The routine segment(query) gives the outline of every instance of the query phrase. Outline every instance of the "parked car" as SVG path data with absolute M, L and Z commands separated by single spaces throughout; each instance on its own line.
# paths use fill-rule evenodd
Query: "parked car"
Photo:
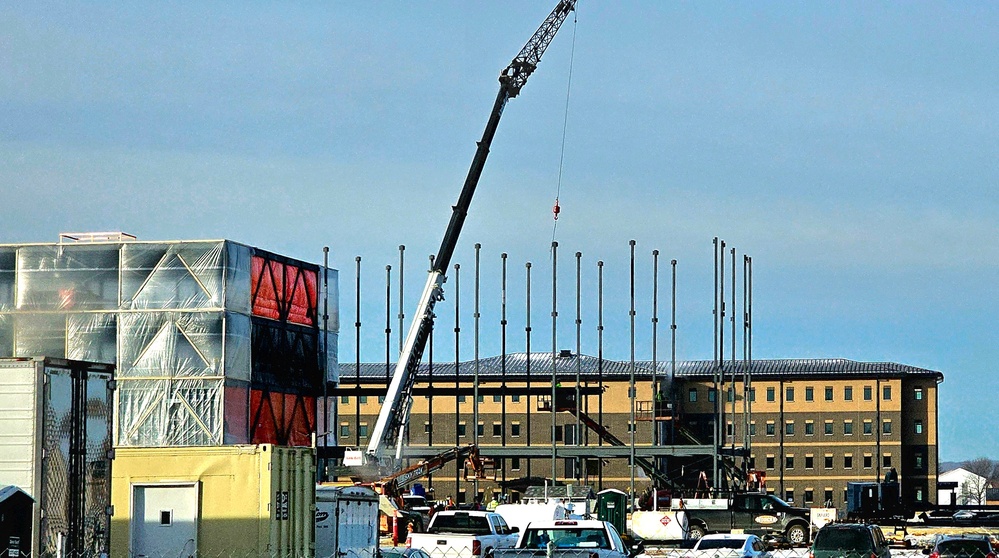
M 828 524 L 819 530 L 814 539 L 809 558 L 891 558 L 888 542 L 880 528 L 876 525 L 858 524 Z
M 434 558 L 467 558 L 483 556 L 490 557 L 495 549 L 510 548 L 516 544 L 520 530 L 508 526 L 502 516 L 494 512 L 475 511 L 447 510 L 438 512 L 433 516 L 425 533 L 411 533 L 406 540 L 406 547 L 422 549 Z
M 758 536 L 750 534 L 713 534 L 700 537 L 692 549 L 684 553 L 684 558 L 771 558 L 771 554 L 762 540 Z
M 932 558 L 997 558 L 988 536 L 980 534 L 968 534 L 966 535 L 942 535 L 937 537 L 932 548 L 923 550 L 928 555 Z
M 494 550 L 494 558 L 631 558 L 645 551 L 642 543 L 635 543 L 629 548 L 611 523 L 599 520 L 534 521 L 525 528 L 515 548 Z

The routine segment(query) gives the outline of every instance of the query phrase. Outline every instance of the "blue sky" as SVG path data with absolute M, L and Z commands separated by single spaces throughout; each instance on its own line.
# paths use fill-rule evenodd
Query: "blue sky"
M 899 362 L 941 371 L 940 457 L 948 461 L 997 454 L 996 373 L 997 209 L 999 5 L 983 2 L 694 3 L 581 1 L 577 23 L 568 20 L 528 84 L 505 112 L 454 260 L 461 263 L 462 358 L 471 357 L 473 242 L 483 243 L 482 354 L 497 354 L 499 253 L 510 253 L 510 351 L 523 350 L 524 262 L 534 262 L 534 348 L 551 349 L 549 252 L 571 52 L 572 73 L 561 188 L 558 346 L 574 347 L 574 251 L 583 252 L 583 352 L 595 354 L 595 261 L 605 260 L 605 355 L 628 359 L 628 239 L 637 240 L 637 357 L 650 359 L 651 249 L 661 250 L 661 277 L 667 282 L 669 259 L 678 259 L 678 358 L 711 359 L 712 238 L 718 236 L 754 258 L 754 356 L 758 358 L 827 357 Z M 341 269 L 341 323 L 354 324 L 354 256 L 362 259 L 362 359 L 384 359 L 385 264 L 397 265 L 399 244 L 407 245 L 405 313 L 411 313 L 427 254 L 436 251 L 497 89 L 496 79 L 555 2 L 442 2 L 362 2 L 300 3 L 6 3 L 0 6 L 0 208 L 5 242 L 50 241 L 65 231 L 125 230 L 145 239 L 228 238 L 316 262 L 330 245 L 333 265 Z M 354 360 L 354 334 L 349 326 L 341 333 L 340 360 Z M 668 283 L 660 284 L 660 317 L 668 311 Z M 444 324 L 454 312 L 452 295 L 438 310 Z M 438 359 L 453 358 L 453 341 L 438 345 Z M 668 330 L 663 327 L 658 354 L 669 354 Z

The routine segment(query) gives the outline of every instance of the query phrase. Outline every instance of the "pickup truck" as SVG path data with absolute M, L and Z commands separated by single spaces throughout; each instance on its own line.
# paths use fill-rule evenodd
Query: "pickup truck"
M 612 524 L 606 521 L 594 520 L 558 520 L 532 522 L 524 530 L 514 549 L 499 549 L 494 552 L 494 558 L 631 558 L 644 550 L 641 543 L 629 548 Z
M 737 530 L 762 537 L 768 536 L 778 536 L 795 547 L 809 544 L 811 532 L 810 511 L 806 508 L 793 507 L 775 496 L 761 492 L 733 494 L 730 498 L 695 499 L 673 500 L 674 507 L 686 511 L 689 534 L 689 539 L 698 539 L 705 534 L 714 533 L 727 533 Z
M 406 547 L 421 549 L 433 558 L 469 558 L 481 556 L 487 558 L 491 558 L 496 549 L 511 548 L 516 544 L 519 530 L 508 526 L 503 517 L 494 512 L 453 510 L 454 511 L 440 511 L 433 515 L 425 533 L 411 533 L 406 540 Z

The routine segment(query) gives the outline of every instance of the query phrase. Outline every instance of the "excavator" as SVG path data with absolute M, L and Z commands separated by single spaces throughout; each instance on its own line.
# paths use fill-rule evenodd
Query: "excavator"
M 452 448 L 434 457 L 406 468 L 400 468 L 405 429 L 409 419 L 414 384 L 432 326 L 435 304 L 444 299 L 443 284 L 475 190 L 484 167 L 497 126 L 508 101 L 517 97 L 566 18 L 575 8 L 576 0 L 560 0 L 552 11 L 517 55 L 499 76 L 500 87 L 481 139 L 477 143 L 476 151 L 438 252 L 434 260 L 407 335 L 365 453 L 361 458 L 367 468 L 376 467 L 381 473 L 381 479 L 366 484 L 401 505 L 401 487 L 457 459 L 464 459 L 466 477 L 482 480 L 495 476 L 495 465 L 491 459 L 481 457 L 475 445 Z M 395 526 L 392 538 L 404 537 L 404 530 Z M 348 452 L 345 461 L 358 459 Z

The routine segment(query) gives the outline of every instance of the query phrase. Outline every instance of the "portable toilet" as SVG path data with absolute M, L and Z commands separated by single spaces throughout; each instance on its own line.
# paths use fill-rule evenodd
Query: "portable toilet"
M 0 490 L 0 554 L 14 558 L 26 557 L 31 555 L 34 499 L 16 486 L 2 486 Z
M 617 529 L 620 534 L 627 534 L 627 494 L 619 490 L 613 489 L 607 489 L 597 493 L 597 513 L 598 519 L 610 522 Z

